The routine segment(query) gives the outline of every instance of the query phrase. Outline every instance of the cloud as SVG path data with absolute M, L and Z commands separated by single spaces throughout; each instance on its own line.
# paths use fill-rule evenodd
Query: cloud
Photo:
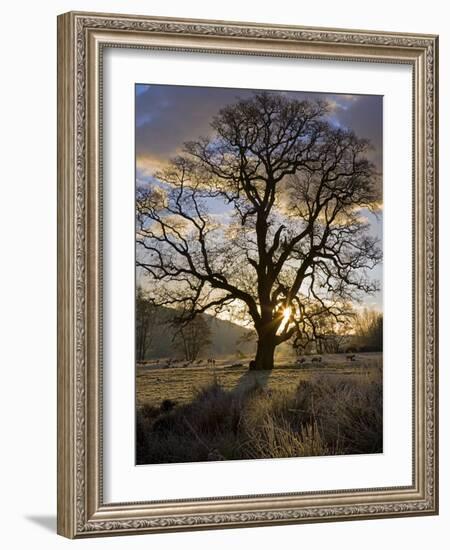
M 222 107 L 238 100 L 247 98 L 254 94 L 255 90 L 241 89 L 186 86 L 142 84 L 136 86 L 136 154 L 138 158 L 151 157 L 154 163 L 166 161 L 181 149 L 184 142 L 211 133 L 210 123 L 212 118 Z M 335 125 L 353 129 L 358 136 L 368 138 L 374 146 L 371 157 L 381 171 L 382 161 L 381 141 L 382 137 L 382 96 L 282 91 L 283 95 L 301 100 L 327 100 L 330 107 L 330 117 Z
M 136 150 L 137 156 L 150 155 L 155 159 L 165 160 L 177 153 L 185 141 L 195 139 L 201 135 L 208 135 L 211 130 L 210 123 L 213 116 L 225 105 L 234 102 L 240 97 L 252 95 L 252 91 L 221 88 L 212 88 L 180 86 L 148 85 L 145 90 L 136 96 Z
M 352 129 L 358 137 L 368 139 L 372 145 L 371 151 L 369 151 L 368 156 L 376 166 L 378 171 L 382 172 L 382 149 L 383 127 L 383 100 L 382 96 L 350 96 L 357 99 L 345 100 L 345 108 L 336 100 L 341 107 L 334 112 L 335 117 L 341 126 Z
M 136 172 L 140 177 L 149 179 L 153 178 L 155 172 L 162 169 L 166 164 L 168 159 L 160 158 L 150 154 L 141 154 L 136 156 Z

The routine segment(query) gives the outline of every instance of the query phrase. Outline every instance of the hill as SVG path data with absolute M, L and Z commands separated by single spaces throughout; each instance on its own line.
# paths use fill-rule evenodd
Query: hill
M 206 314 L 202 314 L 202 318 L 206 321 L 211 331 L 210 336 L 211 343 L 203 353 L 203 357 L 211 356 L 218 357 L 226 356 L 231 354 L 235 355 L 239 351 L 244 354 L 249 354 L 254 352 L 255 346 L 255 339 L 253 331 L 229 321 L 223 320 Z M 158 308 L 157 317 L 151 346 L 146 358 L 148 360 L 166 357 L 181 357 L 181 352 L 177 349 L 173 342 L 175 331 L 170 322 L 174 315 L 173 311 L 167 308 Z

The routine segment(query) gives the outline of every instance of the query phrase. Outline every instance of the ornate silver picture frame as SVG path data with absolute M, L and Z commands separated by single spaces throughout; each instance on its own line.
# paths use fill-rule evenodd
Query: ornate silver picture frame
M 205 529 L 438 514 L 438 295 L 438 172 L 438 37 L 430 35 L 301 27 L 247 23 L 160 18 L 139 16 L 69 12 L 58 17 L 58 533 L 68 538 Z M 103 351 L 104 305 L 103 283 L 104 277 L 103 247 L 104 135 L 103 121 L 104 55 L 108 49 L 179 52 L 192 52 L 198 55 L 243 55 L 252 58 L 326 60 L 340 63 L 404 65 L 410 67 L 412 76 L 411 137 L 411 193 L 404 199 L 412 202 L 412 219 L 401 219 L 400 223 L 410 225 L 412 238 L 412 329 L 411 348 L 402 353 L 411 357 L 412 432 L 411 483 L 405 485 L 328 488 L 312 491 L 266 492 L 263 485 L 258 492 L 223 496 L 155 498 L 150 487 L 146 500 L 106 501 L 104 430 L 105 419 L 103 382 L 106 368 Z

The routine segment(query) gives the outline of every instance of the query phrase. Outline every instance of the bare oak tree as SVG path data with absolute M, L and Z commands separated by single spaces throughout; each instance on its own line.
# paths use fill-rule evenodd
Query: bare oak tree
M 261 93 L 223 108 L 211 122 L 211 135 L 185 144 L 183 151 L 158 173 L 150 186 L 137 192 L 137 266 L 151 275 L 154 303 L 178 310 L 180 322 L 188 322 L 200 313 L 222 314 L 237 311 L 251 321 L 257 336 L 257 349 L 254 364 L 256 369 L 273 369 L 275 348 L 284 341 L 311 337 L 325 313 L 338 323 L 346 320 L 347 304 L 379 288 L 367 273 L 382 259 L 377 240 L 370 235 L 368 222 L 361 213 L 363 209 L 374 210 L 379 199 L 379 176 L 366 155 L 371 145 L 350 130 L 334 127 L 328 115 L 330 107 L 326 103 L 294 100 L 278 93 Z

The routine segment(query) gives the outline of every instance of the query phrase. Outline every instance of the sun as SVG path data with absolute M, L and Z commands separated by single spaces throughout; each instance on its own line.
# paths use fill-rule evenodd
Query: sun
M 282 320 L 277 331 L 277 334 L 281 333 L 286 327 L 289 323 L 292 317 L 292 310 L 290 306 L 283 308 L 282 313 Z
M 291 307 L 287 307 L 283 309 L 283 323 L 287 323 L 291 317 L 292 311 Z

